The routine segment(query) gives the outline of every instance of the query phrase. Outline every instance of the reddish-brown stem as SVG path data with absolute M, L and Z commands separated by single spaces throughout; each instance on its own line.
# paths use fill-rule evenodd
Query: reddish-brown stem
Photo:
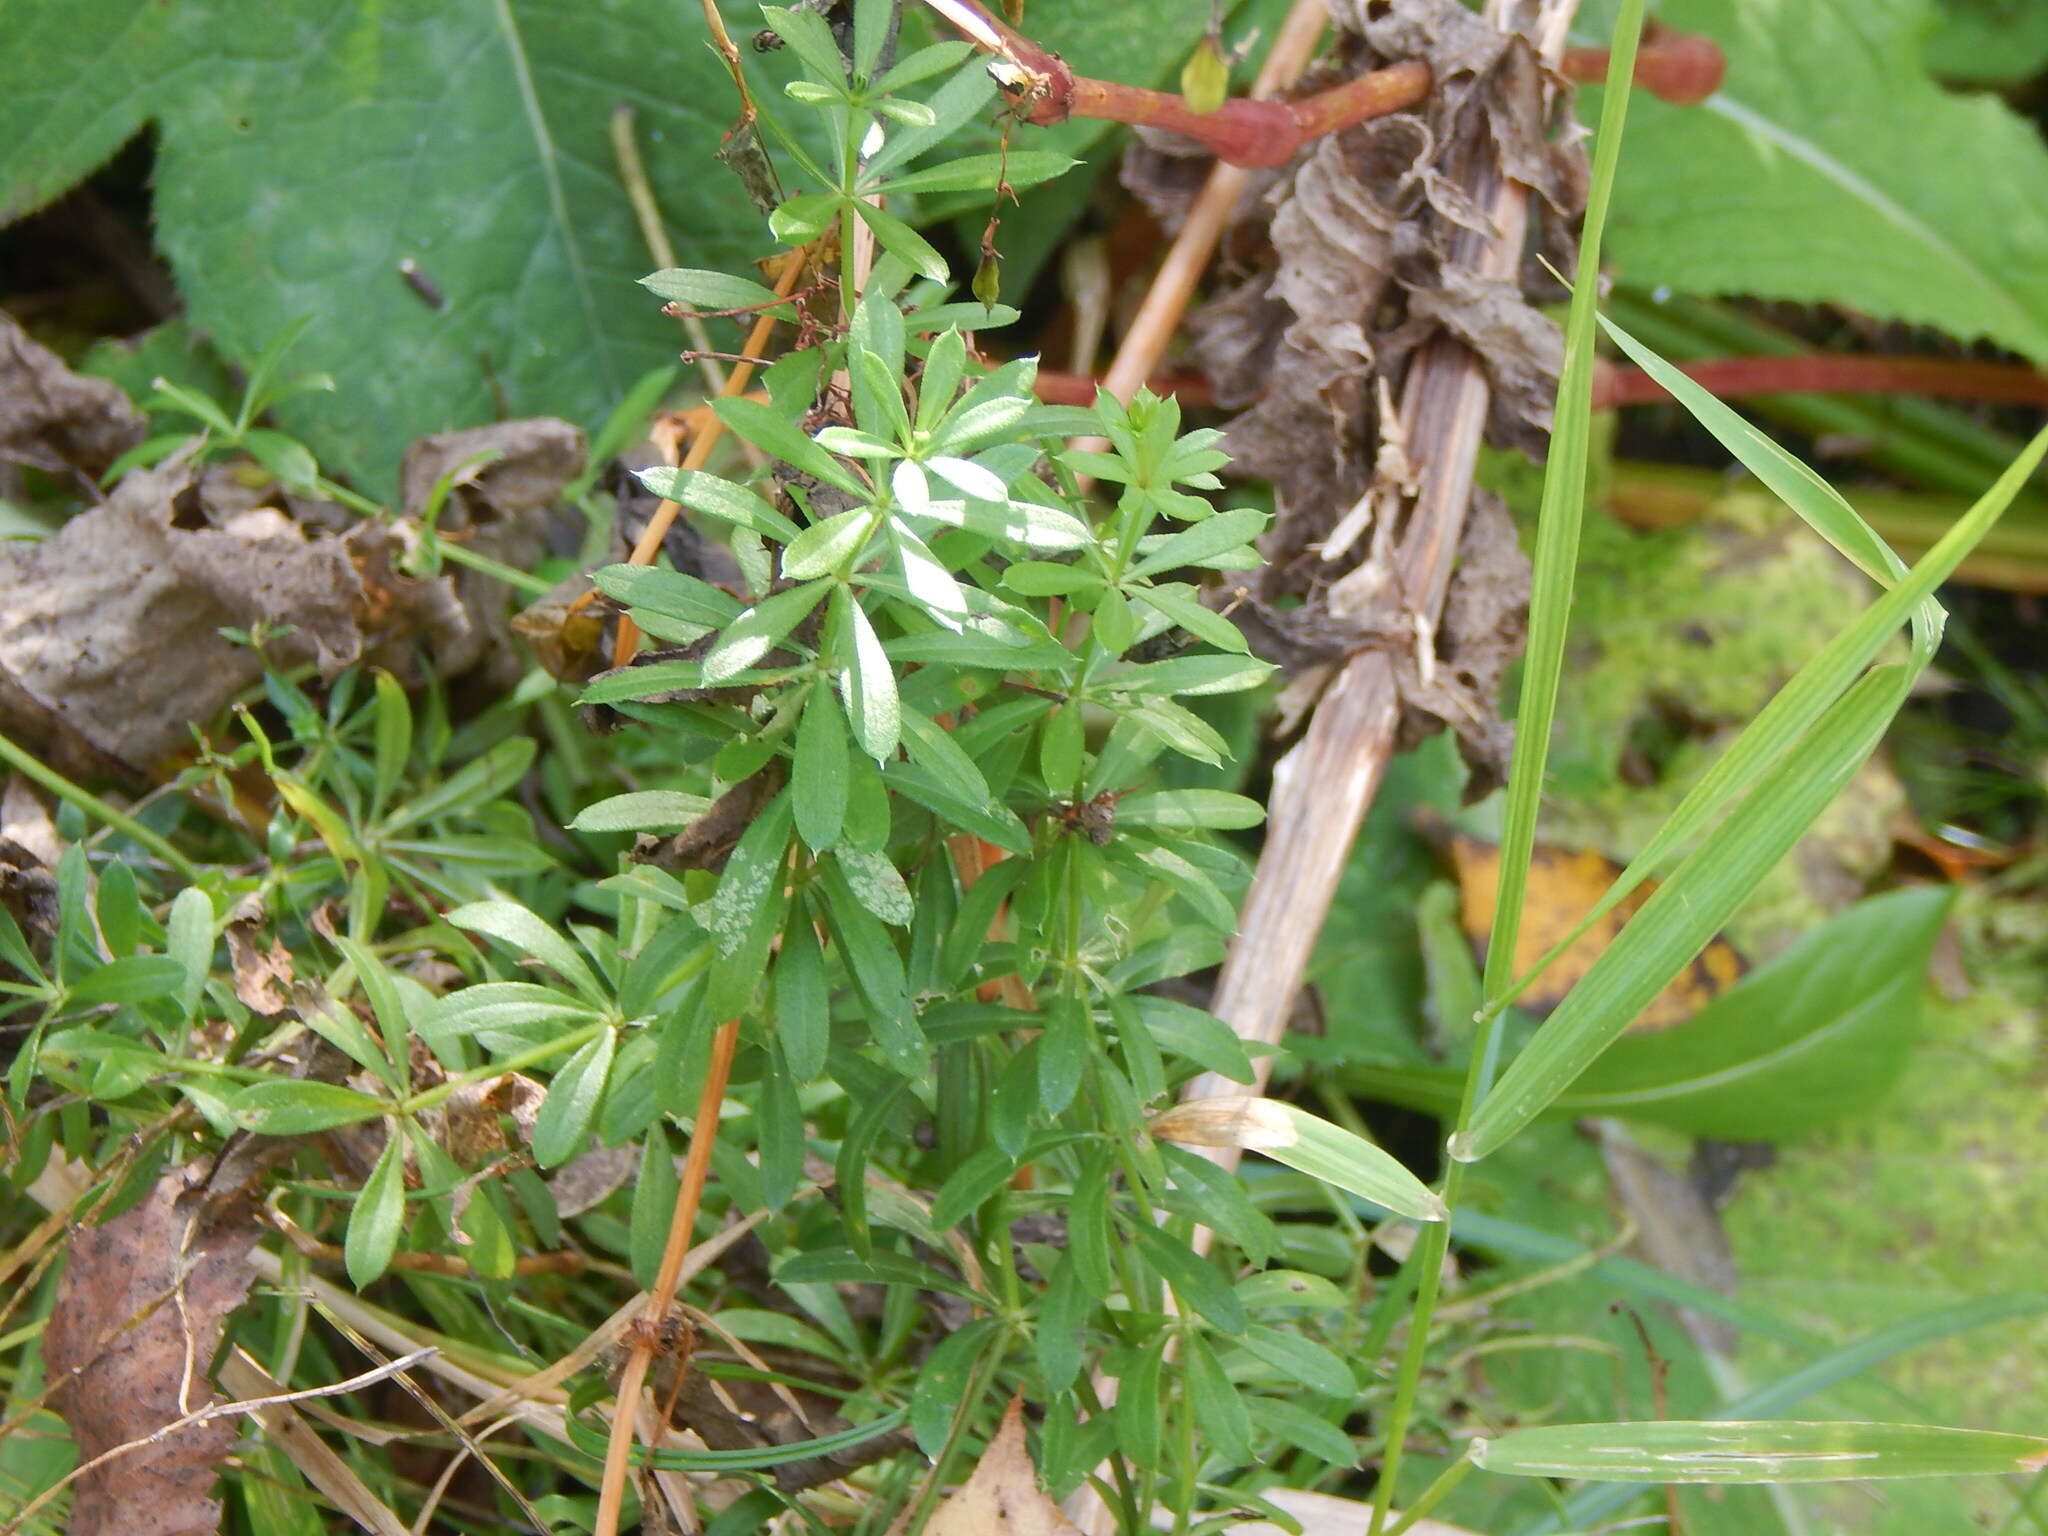
M 1346 127 L 1411 106 L 1426 95 L 1432 83 L 1428 66 L 1417 60 L 1390 65 L 1296 102 L 1237 98 L 1206 114 L 1191 111 L 1182 96 L 1075 74 L 1065 61 L 966 0 L 948 0 L 948 4 L 975 10 L 981 25 L 971 28 L 949 13 L 948 18 L 963 34 L 1016 67 L 1005 83 L 1029 122 L 1043 127 L 1077 116 L 1164 129 L 1196 140 L 1227 164 L 1253 169 L 1284 164 L 1305 144 Z M 1641 48 L 1633 79 L 1645 89 L 1678 105 L 1702 102 L 1718 88 L 1726 68 L 1720 48 L 1708 38 L 1666 30 Z M 1568 49 L 1561 62 L 1562 73 L 1576 80 L 1605 80 L 1609 50 L 1600 48 Z
M 1812 354 L 1704 359 L 1678 365 L 1685 374 L 1720 399 L 1777 394 L 1865 393 L 1894 394 L 2048 407 L 2048 375 L 2027 365 L 1920 358 Z M 1592 398 L 1596 410 L 1667 401 L 1665 389 L 1640 368 L 1603 362 L 1597 363 Z M 1034 381 L 1037 397 L 1050 404 L 1090 405 L 1103 381 L 1093 376 L 1042 369 Z M 1196 374 L 1158 374 L 1145 380 L 1145 386 L 1159 396 L 1171 395 L 1187 406 L 1205 407 L 1215 403 L 1209 380 Z
M 722 1024 L 714 1040 L 709 1067 L 701 1089 L 687 1157 L 659 1266 L 643 1317 L 650 1326 L 639 1330 L 622 1373 L 600 1489 L 600 1501 L 593 1529 L 596 1536 L 616 1536 L 642 1390 L 660 1330 L 673 1305 L 701 1201 L 737 1039 L 739 1019 Z
M 1674 105 L 1694 105 L 1704 101 L 1720 88 L 1727 64 L 1720 48 L 1710 38 L 1661 28 L 1645 38 L 1639 50 L 1633 72 L 1634 83 Z M 1588 47 L 1567 49 L 1560 62 L 1561 72 L 1575 81 L 1604 82 L 1608 71 L 1609 49 Z
M 1882 393 L 2048 406 L 2048 375 L 2024 365 L 1923 358 L 1811 354 L 1703 359 L 1679 365 L 1684 373 L 1711 393 L 1722 398 L 1785 393 Z M 1667 391 L 1646 373 L 1634 367 L 1603 365 L 1596 374 L 1593 395 L 1596 409 L 1668 400 Z
M 1027 118 L 1034 123 L 1051 123 L 1071 115 L 1160 128 L 1196 140 L 1226 163 L 1252 169 L 1283 164 L 1308 142 L 1354 124 L 1403 109 L 1423 99 L 1431 85 L 1431 73 L 1426 63 L 1408 61 L 1362 75 L 1333 89 L 1297 102 L 1237 98 L 1208 113 L 1192 113 L 1181 96 L 1084 77 L 1074 77 L 1057 113 L 1051 94 L 1041 99 Z

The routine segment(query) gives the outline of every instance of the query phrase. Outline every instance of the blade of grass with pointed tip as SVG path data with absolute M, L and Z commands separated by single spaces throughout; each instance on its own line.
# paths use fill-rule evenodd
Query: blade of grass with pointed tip
M 1679 970 L 1710 941 L 1779 858 L 1783 857 L 1876 747 L 1917 673 L 1903 665 L 1876 669 L 1857 681 L 1800 745 L 1767 771 L 1723 826 L 1684 861 L 1598 959 L 1518 1056 L 1451 1144 L 1452 1156 L 1467 1162 L 1486 1156 L 1525 1126 L 1605 1049 Z
M 1852 1422 L 1746 1421 L 1713 1420 L 1539 1426 L 1472 1442 L 1471 1455 L 1480 1468 L 1508 1475 L 1569 1477 L 1630 1483 L 1774 1484 L 1935 1476 L 1993 1475 L 2034 1471 L 2048 1464 L 2048 1440 L 2020 1435 L 1933 1426 Z

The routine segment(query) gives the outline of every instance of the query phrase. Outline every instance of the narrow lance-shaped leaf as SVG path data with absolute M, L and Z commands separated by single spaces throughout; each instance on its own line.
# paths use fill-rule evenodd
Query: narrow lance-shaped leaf
M 1146 1129 L 1154 1138 L 1190 1145 L 1239 1148 L 1258 1152 L 1414 1220 L 1442 1221 L 1447 1213 L 1441 1199 L 1385 1150 L 1340 1127 L 1284 1102 L 1245 1095 L 1225 1095 L 1182 1102 L 1153 1119 Z
M 1478 1467 L 1501 1474 L 1663 1484 L 1687 1482 L 1733 1484 L 1854 1481 L 1880 1478 L 2028 1474 L 2048 1468 L 2048 1439 L 1976 1430 L 1905 1424 L 1779 1421 L 1660 1421 L 1656 1422 L 1540 1426 L 1472 1442 L 1470 1454 Z
M 1783 857 L 1875 748 L 1913 679 L 1906 667 L 1885 667 L 1863 677 L 1824 718 L 1801 748 L 1773 767 L 1717 833 L 1686 859 L 1599 958 L 1527 1045 L 1474 1115 L 1469 1128 L 1451 1139 L 1452 1156 L 1470 1162 L 1495 1150 L 1544 1109 L 1607 1047 L 1665 985 L 1719 930 L 1774 864 Z

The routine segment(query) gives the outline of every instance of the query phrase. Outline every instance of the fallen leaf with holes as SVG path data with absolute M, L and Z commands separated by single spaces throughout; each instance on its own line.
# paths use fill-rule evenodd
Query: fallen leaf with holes
M 226 1318 L 245 1298 L 254 1272 L 247 1258 L 258 1234 L 249 1206 L 240 1199 L 216 1205 L 204 1193 L 210 1165 L 195 1164 L 163 1174 L 140 1204 L 106 1224 L 78 1229 L 42 1345 L 55 1407 L 70 1425 L 81 1462 L 149 1437 L 174 1421 L 217 1401 L 207 1373 Z M 118 1455 L 77 1479 L 69 1536 L 201 1536 L 218 1530 L 222 1506 L 210 1496 L 218 1461 L 232 1449 L 240 1433 L 232 1416 L 173 1431 L 159 1442 Z
M 0 311 L 0 459 L 56 473 L 72 471 L 94 482 L 119 456 L 143 440 L 147 423 L 118 387 L 106 381 L 73 373 L 56 354 L 34 341 L 13 318 Z
M 1013 1397 L 998 1429 L 968 1481 L 947 1497 L 926 1527 L 927 1536 L 1079 1536 L 1079 1530 L 1061 1514 L 1056 1504 L 1042 1491 L 1026 1447 L 1021 1397 Z
M 1534 850 L 1513 969 L 1521 976 L 1569 932 L 1602 897 L 1622 868 L 1594 850 L 1569 850 L 1539 843 Z M 1451 865 L 1459 886 L 1461 927 L 1482 952 L 1490 933 L 1500 874 L 1499 847 L 1443 825 L 1420 825 Z M 1747 966 L 1727 941 L 1716 938 L 1629 1025 L 1638 1032 L 1665 1029 L 1684 1022 L 1741 978 Z M 1516 1001 L 1516 1006 L 1539 1018 L 1554 1009 L 1658 886 L 1648 879 L 1614 909 L 1592 925 Z

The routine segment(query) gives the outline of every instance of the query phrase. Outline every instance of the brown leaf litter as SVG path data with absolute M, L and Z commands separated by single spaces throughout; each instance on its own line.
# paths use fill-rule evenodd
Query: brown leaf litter
M 1041 1488 L 1026 1445 L 1021 1397 L 1013 1397 L 998 1428 L 968 1481 L 949 1494 L 926 1526 L 927 1536 L 1079 1536 L 1079 1528 L 1069 1522 Z
M 0 459 L 57 474 L 75 474 L 91 485 L 124 453 L 141 442 L 147 429 L 145 419 L 112 382 L 73 373 L 55 354 L 32 339 L 12 317 L 0 311 Z
M 81 512 L 44 541 L 0 550 L 0 726 L 58 770 L 74 775 L 139 779 L 160 768 L 271 665 L 316 664 L 326 677 L 362 661 L 411 677 L 416 649 L 425 646 L 436 674 L 450 677 L 508 649 L 501 585 L 472 571 L 418 578 L 400 570 L 434 485 L 446 474 L 457 479 L 439 514 L 440 535 L 522 569 L 543 552 L 545 511 L 584 459 L 581 434 L 565 423 L 540 418 L 425 439 L 410 450 L 404 468 L 407 516 L 388 523 L 295 496 L 235 466 L 200 467 L 186 453 L 127 475 L 104 503 Z M 224 637 L 225 627 L 265 635 L 262 652 Z
M 1395 559 L 1401 520 L 1437 446 L 1404 442 L 1394 410 L 1410 363 L 1437 336 L 1460 340 L 1478 356 L 1491 384 L 1490 442 L 1539 454 L 1547 438 L 1563 338 L 1513 285 L 1487 277 L 1473 265 L 1471 236 L 1491 233 L 1470 168 L 1495 157 L 1509 178 L 1531 188 L 1554 263 L 1568 262 L 1572 226 L 1583 203 L 1585 171 L 1564 81 L 1543 66 L 1528 38 L 1496 29 L 1451 0 L 1334 0 L 1335 48 L 1299 85 L 1305 94 L 1401 59 L 1426 59 L 1437 84 L 1418 108 L 1356 125 L 1314 143 L 1285 168 L 1255 182 L 1225 240 L 1226 265 L 1236 273 L 1187 321 L 1194 357 L 1212 381 L 1219 404 L 1240 410 L 1226 428 L 1233 473 L 1272 481 L 1279 511 L 1252 594 L 1268 650 L 1299 665 L 1379 646 L 1407 659 L 1402 678 L 1410 739 L 1449 723 L 1482 780 L 1504 770 L 1508 736 L 1494 716 L 1500 673 L 1520 648 L 1528 567 L 1506 515 L 1481 501 L 1468 518 L 1441 624 L 1430 634 L 1401 605 Z M 1124 178 L 1166 224 L 1176 225 L 1195 182 L 1156 135 L 1129 154 Z M 1305 708 L 1318 685 L 1309 681 L 1296 701 Z
M 200 1163 L 163 1174 L 140 1204 L 107 1223 L 74 1232 L 68 1263 L 43 1341 L 44 1362 L 54 1389 L 52 1404 L 69 1423 L 81 1462 L 149 1437 L 179 1419 L 217 1401 L 208 1372 L 226 1318 L 245 1299 L 254 1273 L 247 1259 L 258 1235 L 250 1207 L 237 1190 L 217 1199 L 207 1191 L 211 1165 Z M 199 1536 L 218 1531 L 222 1506 L 210 1496 L 217 1462 L 234 1446 L 239 1428 L 231 1416 L 183 1427 L 160 1441 L 120 1454 L 78 1478 L 69 1528 L 70 1536 Z

